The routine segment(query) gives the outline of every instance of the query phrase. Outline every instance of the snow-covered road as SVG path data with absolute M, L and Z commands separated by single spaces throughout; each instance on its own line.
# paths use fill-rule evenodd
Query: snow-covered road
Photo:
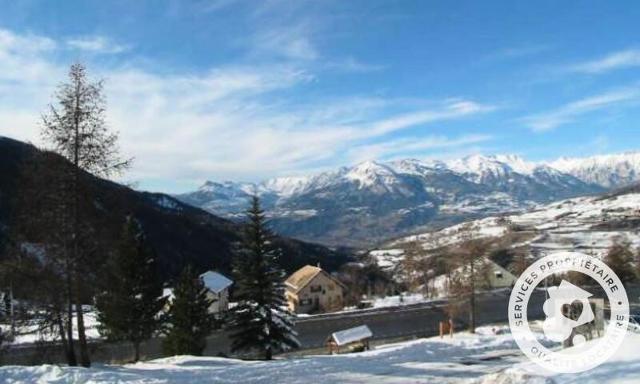
M 269 362 L 249 362 L 222 358 L 181 356 L 122 366 L 99 366 L 89 369 L 48 366 L 26 367 L 9 366 L 0 368 L 0 383 L 84 383 L 88 384 L 107 383 L 190 383 L 312 383 L 321 382 L 354 383 L 573 383 L 585 384 L 590 383 L 637 383 L 640 377 L 640 334 L 630 334 L 618 353 L 608 362 L 592 371 L 577 375 L 546 375 L 536 366 L 525 361 L 509 334 L 502 328 L 495 328 L 500 334 L 494 334 L 492 327 L 482 327 L 477 335 L 459 334 L 452 339 L 431 338 L 383 346 L 371 351 L 357 354 L 333 356 L 315 356 Z

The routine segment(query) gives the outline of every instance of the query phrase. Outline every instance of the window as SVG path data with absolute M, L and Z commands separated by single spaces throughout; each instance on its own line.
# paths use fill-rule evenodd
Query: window
M 304 299 L 300 300 L 300 302 L 301 307 L 302 306 L 309 305 L 313 302 L 312 301 L 311 299 Z
M 500 271 L 495 271 L 495 275 L 497 279 L 502 279 L 503 277 L 503 273 Z
M 315 286 L 311 286 L 310 288 L 310 292 L 314 293 L 316 292 L 320 292 L 322 289 L 323 288 L 319 285 Z

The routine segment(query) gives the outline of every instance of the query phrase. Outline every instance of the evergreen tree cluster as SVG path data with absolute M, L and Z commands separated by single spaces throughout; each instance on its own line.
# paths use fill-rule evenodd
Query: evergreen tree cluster
M 158 281 L 153 252 L 146 244 L 143 229 L 135 219 L 128 218 L 123 230 L 120 246 L 109 264 L 109 278 L 103 291 L 96 300 L 101 333 L 111 340 L 127 341 L 133 343 L 136 361 L 140 358 L 140 344 L 158 333 L 164 334 L 163 349 L 167 355 L 201 355 L 206 347 L 206 339 L 217 325 L 217 319 L 209 312 L 213 301 L 208 295 L 203 281 L 189 265 L 185 268 L 176 282 L 170 298 L 162 297 L 162 283 Z M 235 297 L 239 304 L 230 310 L 228 327 L 231 331 L 232 351 L 241 351 L 270 360 L 274 354 L 299 346 L 293 326 L 293 314 L 288 311 L 284 293 L 284 272 L 277 264 L 278 249 L 273 247 L 270 233 L 266 226 L 264 214 L 260 208 L 259 199 L 255 197 L 248 212 L 248 223 L 243 245 L 236 259 L 234 270 L 235 282 Z M 165 315 L 160 316 L 164 309 Z
M 159 329 L 161 320 L 160 313 L 166 303 L 166 298 L 162 297 L 163 287 L 157 270 L 155 257 L 153 252 L 146 242 L 140 223 L 131 217 L 127 217 L 123 230 L 118 250 L 111 259 L 106 272 L 107 276 L 105 290 L 96 298 L 96 308 L 98 312 L 99 329 L 101 334 L 109 340 L 124 340 L 129 341 L 134 345 L 136 362 L 140 357 L 140 344 L 151 337 Z

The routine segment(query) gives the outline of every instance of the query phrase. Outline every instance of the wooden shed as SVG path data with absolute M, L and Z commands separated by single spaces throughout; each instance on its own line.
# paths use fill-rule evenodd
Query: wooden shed
M 367 350 L 369 349 L 369 341 L 373 335 L 370 329 L 365 325 L 356 327 L 332 333 L 327 340 L 326 344 L 330 354 L 356 352 Z

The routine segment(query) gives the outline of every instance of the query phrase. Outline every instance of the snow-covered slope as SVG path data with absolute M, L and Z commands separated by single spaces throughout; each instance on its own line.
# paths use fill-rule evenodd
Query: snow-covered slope
M 417 242 L 425 251 L 425 255 L 440 247 L 451 245 L 470 238 L 490 238 L 504 241 L 508 234 L 519 240 L 508 245 L 512 249 L 527 247 L 527 254 L 541 256 L 547 253 L 559 251 L 578 251 L 602 257 L 615 242 L 627 243 L 634 249 L 640 248 L 640 192 L 598 197 L 582 197 L 564 200 L 534 208 L 524 213 L 474 220 L 448 227 L 440 230 L 404 237 L 390 242 L 383 247 L 370 252 L 371 257 L 382 267 L 393 271 L 403 259 L 403 251 L 409 244 Z
M 573 197 L 594 194 L 635 181 L 640 177 L 640 153 L 619 154 L 585 159 L 563 159 L 550 163 L 537 163 L 528 161 L 516 155 L 475 155 L 448 161 L 423 161 L 410 159 L 388 162 L 367 161 L 351 167 L 345 167 L 306 177 L 281 177 L 258 183 L 207 182 L 197 191 L 177 196 L 182 201 L 230 218 L 235 218 L 242 214 L 251 193 L 259 194 L 276 230 L 283 234 L 311 241 L 337 245 L 369 246 L 374 242 L 395 237 L 424 228 L 447 225 L 469 218 L 526 210 L 536 205 Z
M 552 384 L 556 383 L 609 384 L 635 383 L 640 373 L 640 358 L 637 352 L 640 334 L 628 333 L 621 347 L 610 360 L 595 369 L 578 374 L 562 375 L 545 372 L 525 358 L 505 326 L 497 325 L 477 328 L 476 334 L 460 333 L 451 338 L 434 337 L 380 346 L 370 351 L 345 355 L 312 356 L 271 361 L 244 361 L 213 357 L 177 356 L 122 366 L 112 365 L 98 365 L 91 368 L 65 367 L 46 365 L 30 367 L 22 366 L 10 366 L 0 367 L 0 382 L 13 383 L 132 383 L 141 384 L 190 383 L 278 383 L 287 384 L 317 382 L 356 383 L 383 383 L 506 384 Z M 551 345 L 539 333 L 538 337 L 545 345 Z

